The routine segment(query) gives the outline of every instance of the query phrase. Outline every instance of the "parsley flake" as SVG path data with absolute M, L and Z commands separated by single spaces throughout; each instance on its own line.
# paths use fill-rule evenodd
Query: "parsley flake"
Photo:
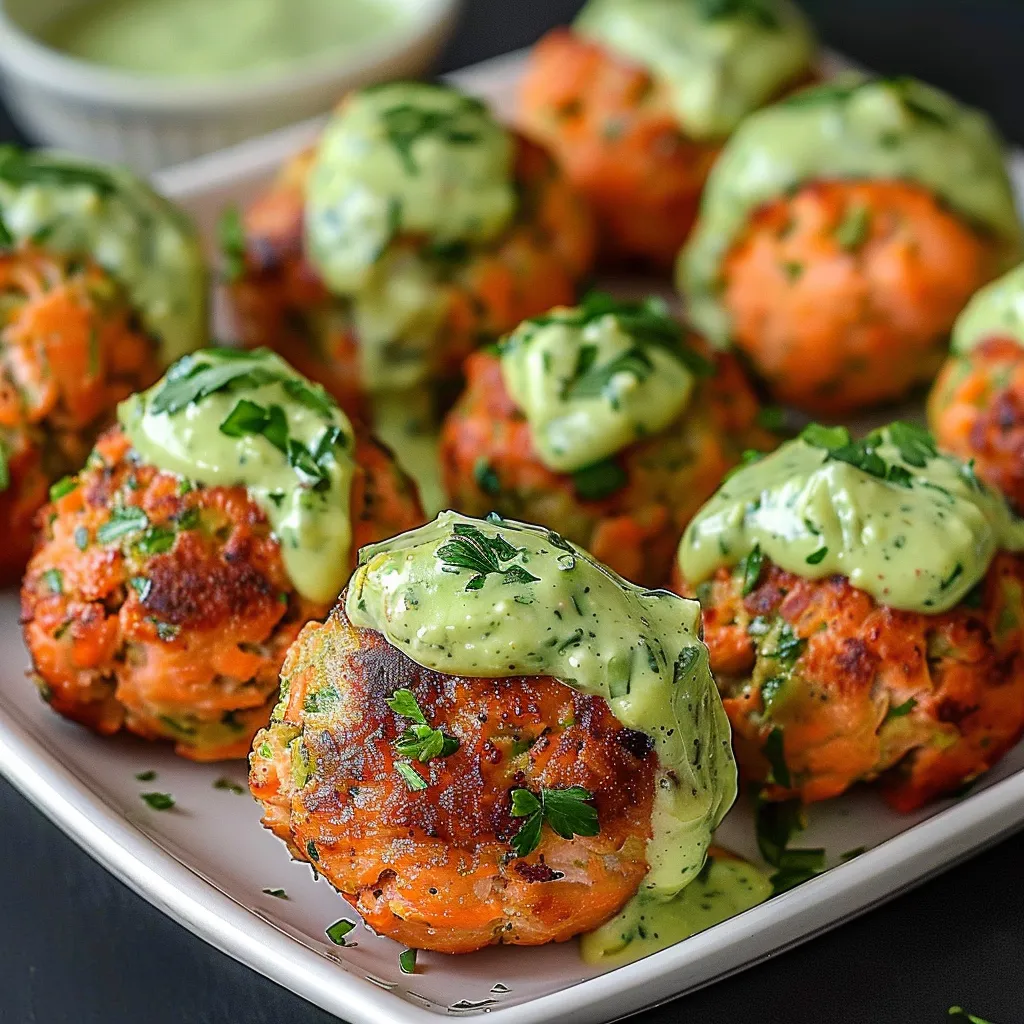
M 325 929 L 325 933 L 332 943 L 339 946 L 347 946 L 346 937 L 356 926 L 355 922 L 345 919 L 339 919 Z
M 402 974 L 416 974 L 417 950 L 409 948 L 402 951 L 399 955 L 399 964 Z
M 150 792 L 148 793 L 142 793 L 141 797 L 149 807 L 155 810 L 162 811 L 169 810 L 175 806 L 175 800 L 171 794 L 158 792 Z
M 475 574 L 467 583 L 465 591 L 479 591 L 485 584 L 488 575 L 501 575 L 503 584 L 540 582 L 540 580 L 519 564 L 512 564 L 503 568 L 501 562 L 509 562 L 519 555 L 520 551 L 507 542 L 500 533 L 491 538 L 474 526 L 466 524 L 455 524 L 451 539 L 436 550 L 436 555 L 443 564 L 443 571 L 456 573 L 462 569 L 469 569 Z
M 587 801 L 593 800 L 593 794 L 582 787 L 575 786 L 562 789 L 549 789 L 541 786 L 539 796 L 527 789 L 518 788 L 511 790 L 512 816 L 526 819 L 511 841 L 511 846 L 518 857 L 525 857 L 539 846 L 542 824 L 547 823 L 561 838 L 570 840 L 576 836 L 593 836 L 599 833 L 598 811 Z
M 148 517 L 142 508 L 132 505 L 115 507 L 108 520 L 99 527 L 96 533 L 97 540 L 102 544 L 106 544 L 132 534 L 141 532 L 147 528 L 149 524 Z
M 446 758 L 460 748 L 459 740 L 446 734 L 430 725 L 419 706 L 413 693 L 407 689 L 398 689 L 386 702 L 393 712 L 401 716 L 412 719 L 414 724 L 405 729 L 395 742 L 395 747 L 400 755 L 426 763 L 436 757 Z

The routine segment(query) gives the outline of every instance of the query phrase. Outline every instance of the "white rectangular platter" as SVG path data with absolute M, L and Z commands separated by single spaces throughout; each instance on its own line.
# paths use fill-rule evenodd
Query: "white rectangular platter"
M 167 749 L 126 738 L 105 741 L 53 715 L 22 676 L 28 661 L 20 639 L 17 596 L 0 594 L 0 770 L 72 838 L 139 894 L 218 948 L 353 1024 L 435 1024 L 442 1017 L 487 1014 L 492 1024 L 580 1024 L 609 1021 L 698 988 L 822 932 L 923 880 L 1024 824 L 1024 743 L 963 798 L 938 804 L 916 815 L 898 816 L 869 791 L 856 792 L 813 811 L 800 845 L 824 846 L 831 870 L 782 896 L 633 965 L 603 971 L 582 963 L 575 943 L 531 949 L 494 949 L 461 958 L 421 953 L 415 976 L 400 973 L 397 944 L 357 927 L 343 949 L 331 944 L 323 930 L 338 918 L 356 916 L 327 884 L 290 859 L 283 845 L 260 827 L 258 806 L 244 793 L 245 765 L 199 766 L 176 759 Z M 261 186 L 288 155 L 313 141 L 320 123 L 312 121 L 160 175 L 159 186 L 195 216 L 209 240 L 217 213 L 225 203 L 243 201 Z M 512 54 L 453 76 L 461 84 L 493 101 L 506 112 L 522 57 Z M 717 838 L 721 844 L 757 859 L 751 810 L 741 802 L 730 814 Z M 150 809 L 139 795 L 148 789 L 173 793 L 177 806 L 163 813 Z M 1016 155 L 1013 168 L 1018 195 L 1024 195 L 1024 156 Z M 840 854 L 862 846 L 868 851 L 844 863 Z M 155 770 L 157 778 L 139 782 L 136 774 Z M 266 893 L 269 889 L 285 889 L 287 900 Z

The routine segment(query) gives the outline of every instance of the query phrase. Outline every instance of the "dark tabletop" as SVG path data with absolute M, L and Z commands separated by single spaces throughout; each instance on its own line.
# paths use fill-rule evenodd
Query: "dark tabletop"
M 335 1019 L 205 945 L 118 883 L 0 779 L 0 1024 L 327 1024 Z M 678 1002 L 636 1018 L 642 1024 L 748 1024 L 937 1024 L 947 1019 L 947 1007 L 956 1003 L 997 1024 L 1024 1023 L 1024 835 L 1018 835 L 915 891 L 813 942 Z M 1024 4 L 1019 0 L 804 0 L 827 43 L 881 72 L 918 74 L 991 111 L 1012 140 L 1024 144 Z M 452 69 L 531 42 L 546 28 L 569 18 L 580 4 L 571 0 L 469 0 L 460 28 L 444 55 L 443 68 Z M 0 116 L 0 137 L 12 134 L 8 122 Z

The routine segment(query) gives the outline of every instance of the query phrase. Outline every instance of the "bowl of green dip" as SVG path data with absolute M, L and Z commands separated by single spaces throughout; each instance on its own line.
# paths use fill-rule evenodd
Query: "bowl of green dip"
M 7 103 L 18 122 L 37 142 L 123 164 L 143 172 L 178 163 L 329 110 L 348 89 L 375 81 L 420 74 L 430 65 L 452 26 L 459 0 L 0 0 L 0 67 Z

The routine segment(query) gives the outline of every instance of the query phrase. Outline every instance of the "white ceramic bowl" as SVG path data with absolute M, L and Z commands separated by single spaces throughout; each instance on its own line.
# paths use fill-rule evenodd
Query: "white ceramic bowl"
M 35 36 L 53 17 L 94 0 L 0 0 L 0 71 L 9 110 L 29 135 L 46 145 L 128 165 L 144 173 L 184 161 L 330 109 L 347 89 L 370 82 L 420 74 L 432 62 L 453 24 L 460 0 L 398 0 L 405 11 L 399 27 L 354 56 L 324 55 L 282 73 L 236 74 L 205 83 L 124 72 L 72 58 L 45 45 Z

